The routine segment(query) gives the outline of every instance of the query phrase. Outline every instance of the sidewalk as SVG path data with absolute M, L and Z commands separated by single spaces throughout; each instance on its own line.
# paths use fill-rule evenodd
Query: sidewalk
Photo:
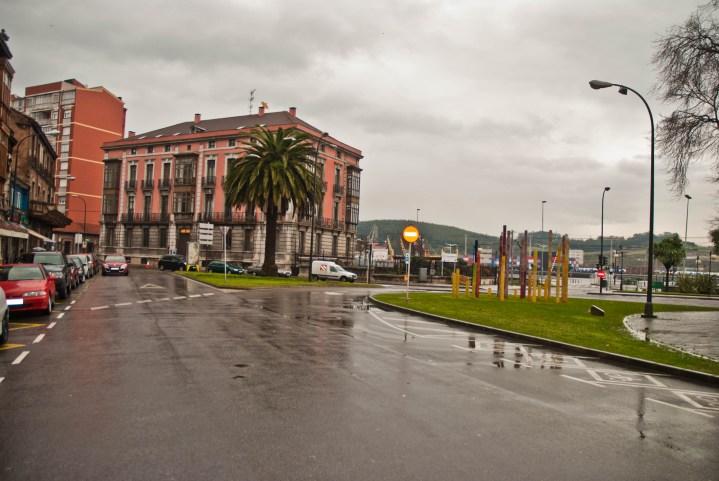
M 625 322 L 638 338 L 644 339 L 645 328 L 649 329 L 648 333 L 651 340 L 678 348 L 699 355 L 712 358 L 719 361 L 719 311 L 709 311 L 705 312 L 660 312 L 655 319 L 645 319 L 639 316 L 630 316 Z

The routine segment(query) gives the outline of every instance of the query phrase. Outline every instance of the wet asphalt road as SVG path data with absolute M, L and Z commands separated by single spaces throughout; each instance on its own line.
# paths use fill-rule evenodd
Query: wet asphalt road
M 625 368 L 405 315 L 367 307 L 364 289 L 321 288 L 227 293 L 165 273 L 135 270 L 130 277 L 96 277 L 50 316 L 24 316 L 14 324 L 9 349 L 0 350 L 0 479 L 5 480 L 295 480 L 488 480 L 719 479 L 719 389 Z

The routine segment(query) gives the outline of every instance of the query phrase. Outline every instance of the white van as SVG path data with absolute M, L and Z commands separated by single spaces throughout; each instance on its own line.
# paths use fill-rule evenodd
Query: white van
M 330 261 L 313 261 L 312 266 L 312 274 L 313 278 L 354 282 L 357 278 L 356 274 L 345 270 L 342 266 Z

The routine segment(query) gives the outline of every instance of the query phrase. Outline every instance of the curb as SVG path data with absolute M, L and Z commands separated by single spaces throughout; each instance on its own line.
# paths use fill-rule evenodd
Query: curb
M 509 337 L 526 341 L 536 342 L 572 352 L 595 357 L 617 364 L 635 366 L 700 382 L 714 386 L 719 386 L 719 376 L 715 375 L 668 365 L 623 355 L 540 337 L 469 322 L 426 312 L 398 306 L 377 300 L 374 296 L 369 296 L 370 301 L 378 306 L 397 311 L 424 316 L 425 317 L 482 331 L 502 334 Z
M 675 295 L 657 295 L 655 294 L 652 299 L 658 301 L 662 299 L 672 299 L 695 300 L 700 300 L 719 301 L 719 297 L 715 296 L 712 297 L 708 296 L 697 296 Z M 628 297 L 646 297 L 646 293 L 635 293 L 616 291 L 612 291 L 602 295 L 610 295 Z M 586 292 L 586 295 L 592 295 L 599 296 L 600 294 L 597 292 L 592 291 L 590 292 Z

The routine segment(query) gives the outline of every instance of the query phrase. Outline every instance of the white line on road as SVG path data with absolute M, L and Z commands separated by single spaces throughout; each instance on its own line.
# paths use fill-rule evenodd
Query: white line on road
M 215 294 L 213 293 L 203 293 L 202 295 L 207 297 L 208 296 L 212 296 Z
M 179 300 L 186 299 L 186 296 L 177 296 L 173 297 L 173 300 Z
M 398 327 L 388 322 L 383 319 L 378 315 L 372 311 L 369 311 L 369 314 L 383 324 L 391 328 L 410 335 L 414 337 L 423 337 L 422 335 L 413 333 L 411 332 Z
M 117 303 L 113 305 L 116 307 L 127 306 L 133 304 L 130 302 L 125 302 L 123 303 Z
M 90 309 L 91 311 L 107 309 L 110 307 L 107 305 L 102 305 L 104 306 L 99 306 L 93 307 Z
M 150 299 L 145 299 L 147 300 L 136 301 L 137 304 L 149 303 L 153 301 Z
M 73 305 L 76 303 L 76 300 L 72 300 L 70 304 Z
M 57 320 L 59 320 L 63 318 L 65 314 L 66 313 L 63 312 L 59 313 L 56 317 Z
M 52 329 L 54 326 L 55 328 L 56 322 L 54 321 L 50 323 L 47 327 L 47 329 Z
M 43 333 L 41 334 L 40 334 L 33 340 L 33 344 L 36 344 L 42 341 L 45 336 L 45 334 Z
M 190 298 L 195 298 L 200 297 L 203 295 L 199 294 L 194 294 L 187 296 Z
M 20 355 L 19 354 L 11 364 L 14 365 L 19 365 L 25 358 L 31 352 L 29 351 L 23 351 Z
M 156 300 L 156 302 L 168 301 L 171 299 L 168 297 L 164 298 L 161 298 Z
M 596 383 L 592 381 L 588 381 L 583 379 L 564 374 L 561 375 L 561 376 L 569 379 L 581 382 L 592 385 L 597 387 L 604 388 L 603 384 Z
M 0 383 L 2 383 L 3 382 L 5 378 L 4 377 L 0 377 Z
M 73 306 L 68 306 L 66 307 L 65 307 L 64 311 L 67 311 L 71 309 L 72 307 Z
M 710 418 L 713 418 L 714 416 L 697 410 L 680 406 L 675 405 L 667 402 L 662 401 L 652 398 L 646 398 L 647 400 L 664 405 L 676 408 L 682 410 Z

